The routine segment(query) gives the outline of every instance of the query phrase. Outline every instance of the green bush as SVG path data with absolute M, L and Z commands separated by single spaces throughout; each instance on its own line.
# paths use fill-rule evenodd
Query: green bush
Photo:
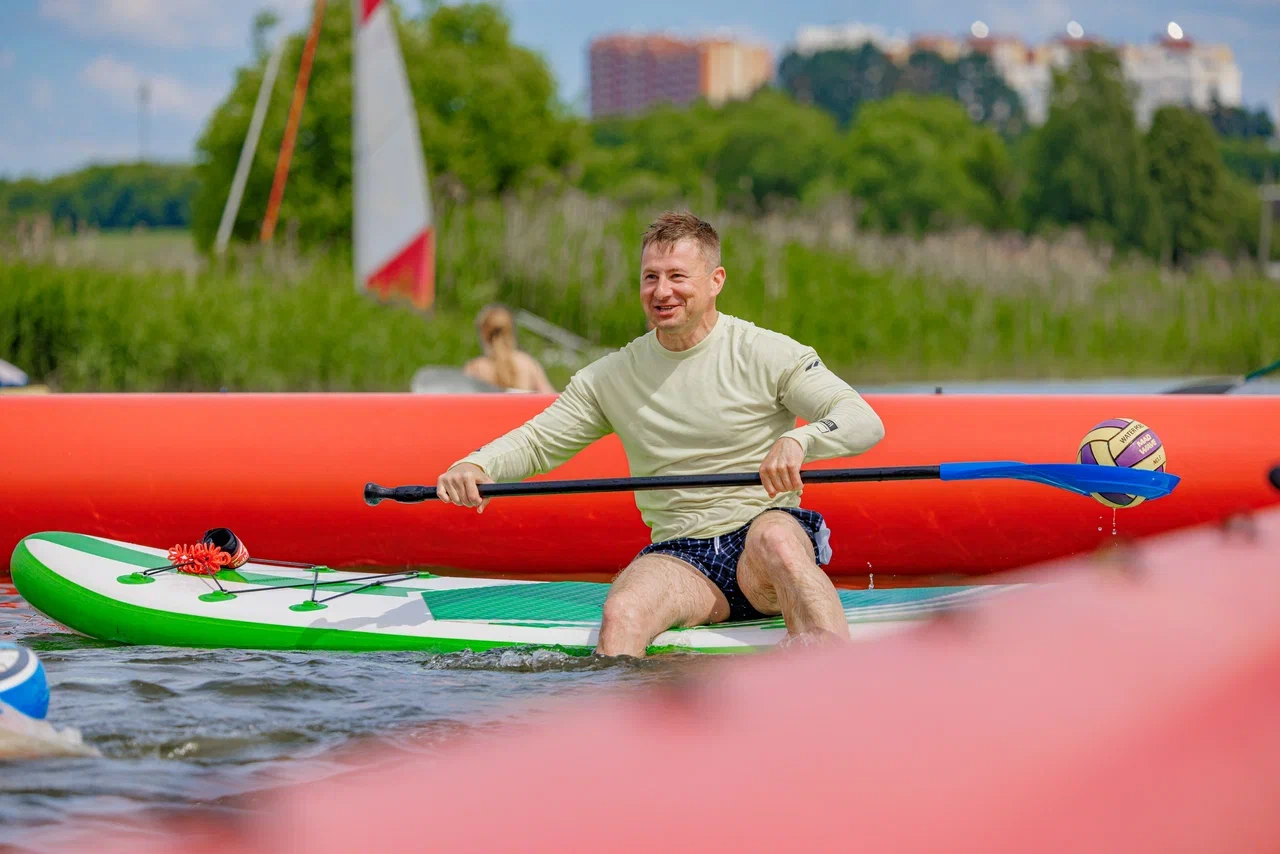
M 67 391 L 233 390 L 238 391 L 406 391 L 418 366 L 457 365 L 478 352 L 471 321 L 477 308 L 495 298 L 525 308 L 608 347 L 618 347 L 646 331 L 638 300 L 638 239 L 657 209 L 622 208 L 587 196 L 493 200 L 442 206 L 437 309 L 431 318 L 357 294 L 348 258 L 319 256 L 288 275 L 250 264 L 223 272 L 140 272 L 6 260 L 0 255 L 0 357 L 21 366 L 36 381 Z M 1149 265 L 1112 268 L 1097 263 L 1087 245 L 997 262 L 1002 245 L 967 234 L 921 243 L 862 235 L 850 240 L 831 239 L 832 225 L 816 219 L 758 220 L 708 213 L 721 232 L 728 277 L 720 308 L 810 344 L 855 385 L 874 382 L 999 377 L 1174 375 L 1246 371 L 1280 354 L 1280 290 L 1262 278 L 1172 274 Z M 563 365 L 549 372 L 562 387 L 571 370 Z M 934 259 L 907 265 L 903 257 Z

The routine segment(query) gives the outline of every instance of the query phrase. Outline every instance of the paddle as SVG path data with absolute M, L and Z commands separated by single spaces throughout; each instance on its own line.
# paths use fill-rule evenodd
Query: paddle
M 1271 364 L 1253 371 L 1239 378 L 1222 381 L 1194 382 L 1168 390 L 1166 393 L 1173 394 L 1223 394 L 1251 381 L 1280 370 L 1280 360 Z
M 1269 479 L 1272 485 L 1278 490 L 1280 490 L 1280 464 L 1271 469 L 1269 475 Z
M 802 470 L 803 483 L 869 482 L 915 480 L 966 481 L 988 479 L 1014 479 L 1039 483 L 1086 495 L 1093 493 L 1133 494 L 1152 499 L 1169 495 L 1181 478 L 1167 473 L 1118 467 L 1071 463 L 1029 464 L 1010 461 L 952 463 L 929 466 Z M 482 497 L 613 492 L 660 489 L 758 485 L 761 481 L 758 473 L 589 479 L 576 480 L 483 484 L 479 488 Z M 372 507 L 385 500 L 403 503 L 416 503 L 437 499 L 436 487 L 420 486 L 383 487 L 375 483 L 367 483 L 364 490 L 364 500 Z

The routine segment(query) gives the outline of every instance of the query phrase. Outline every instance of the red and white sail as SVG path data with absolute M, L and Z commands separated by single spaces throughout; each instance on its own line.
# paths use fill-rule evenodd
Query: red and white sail
M 435 231 L 416 111 L 403 62 L 391 9 L 385 0 L 352 0 L 354 19 L 354 257 L 358 290 L 385 298 L 409 299 L 417 309 L 429 309 L 434 301 Z

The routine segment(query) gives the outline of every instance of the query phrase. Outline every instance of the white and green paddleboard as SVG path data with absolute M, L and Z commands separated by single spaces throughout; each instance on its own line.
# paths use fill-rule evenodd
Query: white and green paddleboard
M 165 550 L 73 533 L 47 532 L 28 536 L 15 549 L 11 564 L 14 585 L 30 606 L 70 630 L 97 639 L 139 645 L 290 650 L 371 650 L 478 651 L 501 647 L 552 648 L 576 655 L 594 650 L 608 583 L 550 582 L 442 577 L 418 571 L 379 575 L 323 569 L 312 571 L 253 562 L 213 577 L 160 569 L 169 566 Z M 839 591 L 854 639 L 872 637 L 1011 588 L 1007 586 L 960 586 L 934 588 L 845 590 Z M 781 618 L 668 630 L 655 639 L 649 651 L 745 652 L 773 647 L 786 635 Z

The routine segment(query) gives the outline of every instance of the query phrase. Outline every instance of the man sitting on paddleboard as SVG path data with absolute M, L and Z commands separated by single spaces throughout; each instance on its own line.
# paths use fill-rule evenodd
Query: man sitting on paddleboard
M 814 351 L 786 336 L 717 311 L 716 298 L 726 281 L 717 231 L 694 215 L 666 213 L 652 224 L 642 239 L 641 301 L 652 330 L 578 372 L 552 405 L 523 425 L 453 464 L 436 482 L 441 502 L 485 509 L 477 484 L 521 480 L 557 467 L 593 441 L 615 431 L 623 443 L 632 476 L 679 475 L 760 471 L 762 486 L 637 491 L 637 505 L 653 539 L 615 579 L 605 602 L 597 649 L 598 654 L 643 656 L 650 641 L 665 629 L 782 614 L 790 641 L 849 637 L 847 621 L 833 584 L 820 565 L 830 562 L 829 533 L 820 513 L 800 508 L 801 468 L 805 461 L 861 454 L 884 437 L 882 421 L 854 389 L 826 368 Z M 797 415 L 810 423 L 795 429 Z

